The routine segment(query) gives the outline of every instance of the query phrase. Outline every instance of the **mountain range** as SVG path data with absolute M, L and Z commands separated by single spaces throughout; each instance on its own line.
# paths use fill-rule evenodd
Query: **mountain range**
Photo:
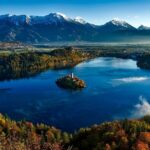
M 116 20 L 112 20 L 108 22 L 103 25 L 95 25 L 87 22 L 80 17 L 78 17 L 74 19 L 70 18 L 63 14 L 59 13 L 51 13 L 45 16 L 41 16 L 13 15 L 8 15 L 10 14 L 2 15 L 0 17 L 0 41 L 18 41 L 28 43 L 56 42 L 71 41 L 69 42 L 78 41 L 103 42 L 124 41 L 141 41 L 150 40 L 150 27 L 147 27 L 142 25 L 138 28 L 136 28 L 128 23 L 124 21 Z

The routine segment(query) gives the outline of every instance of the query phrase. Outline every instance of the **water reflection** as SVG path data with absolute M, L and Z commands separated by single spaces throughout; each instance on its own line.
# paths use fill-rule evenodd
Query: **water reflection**
M 150 72 L 139 69 L 136 65 L 136 62 L 132 60 L 128 60 L 113 58 L 98 58 L 91 61 L 84 62 L 73 68 L 69 70 L 49 70 L 34 77 L 27 79 L 23 79 L 0 82 L 0 103 L 0 109 L 2 113 L 6 113 L 12 118 L 17 120 L 26 118 L 24 119 L 30 120 L 34 122 L 41 122 L 53 125 L 64 130 L 72 131 L 81 127 L 89 126 L 93 124 L 102 122 L 112 120 L 116 118 L 125 118 L 131 116 L 131 111 L 135 109 L 135 105 L 139 102 L 139 96 L 142 95 L 147 98 L 147 102 L 149 103 L 150 97 L 149 89 L 150 85 L 150 79 L 149 81 Z M 71 72 L 75 72 L 73 73 L 78 76 L 86 82 L 87 87 L 81 91 L 77 91 L 65 90 L 60 88 L 55 84 L 55 80 L 59 77 L 66 74 Z

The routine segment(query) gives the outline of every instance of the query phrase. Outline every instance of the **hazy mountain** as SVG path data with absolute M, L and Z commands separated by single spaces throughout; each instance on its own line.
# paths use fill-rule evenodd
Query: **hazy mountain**
M 92 41 L 96 42 L 101 41 L 118 41 L 133 40 L 138 39 L 138 40 L 146 38 L 147 39 L 149 38 L 150 34 L 148 31 L 149 27 L 141 26 L 137 29 L 131 25 L 124 21 L 116 20 L 114 20 L 110 21 L 103 25 L 95 25 L 87 22 L 83 19 L 80 17 L 78 17 L 74 19 L 70 18 L 63 14 L 59 13 L 51 13 L 45 16 L 36 16 L 18 15 L 20 16 L 14 15 L 8 15 L 10 14 L 2 15 L 0 17 L 0 41 L 18 41 L 30 43 L 44 42 L 63 41 Z
M 142 25 L 140 26 L 139 26 L 138 30 L 150 30 L 150 27 L 149 27 Z

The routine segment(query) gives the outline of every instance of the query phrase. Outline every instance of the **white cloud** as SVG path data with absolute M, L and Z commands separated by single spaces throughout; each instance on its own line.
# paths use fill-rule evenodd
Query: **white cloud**
M 139 98 L 139 103 L 134 106 L 134 109 L 131 113 L 131 118 L 138 118 L 142 117 L 146 115 L 150 115 L 150 104 L 146 99 L 141 96 Z
M 116 79 L 114 80 L 122 82 L 127 83 L 140 82 L 150 79 L 147 77 L 129 77 L 125 78 Z

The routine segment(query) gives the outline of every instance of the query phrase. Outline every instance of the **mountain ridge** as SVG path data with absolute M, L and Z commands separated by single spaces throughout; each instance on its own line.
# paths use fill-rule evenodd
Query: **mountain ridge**
M 86 22 L 85 20 L 80 17 L 74 18 L 70 18 L 63 14 L 59 13 L 50 13 L 50 14 L 43 16 L 38 16 L 16 15 L 8 15 L 10 14 L 2 15 L 0 17 L 0 41 L 18 41 L 28 43 L 54 42 L 57 41 L 57 42 L 61 41 L 85 41 L 98 42 L 111 41 L 142 40 L 146 39 L 149 40 L 150 38 L 150 30 L 147 26 L 147 28 L 136 28 L 128 23 L 124 21 L 118 20 L 114 20 L 114 19 L 102 25 L 95 25 L 91 23 Z
M 54 19 L 58 19 L 58 17 L 61 21 L 63 20 L 72 21 L 84 24 L 92 24 L 96 26 L 101 26 L 105 25 L 109 23 L 111 23 L 115 25 L 121 25 L 123 26 L 128 25 L 125 27 L 131 26 L 137 29 L 141 26 L 143 26 L 149 28 L 150 28 L 150 27 L 142 25 L 142 24 L 138 27 L 137 28 L 127 22 L 123 20 L 117 19 L 113 19 L 109 21 L 106 22 L 106 23 L 98 25 L 91 23 L 88 22 L 83 19 L 82 17 L 78 16 L 74 18 L 69 17 L 62 13 L 56 12 L 58 13 L 54 13 L 54 12 L 52 13 L 47 14 L 49 15 L 39 16 L 35 16 L 31 15 L 29 16 L 24 14 L 20 15 L 14 15 L 6 14 L 0 15 L 0 20 L 4 19 L 7 20 L 14 21 L 16 20 L 17 22 L 17 19 L 21 19 L 18 21 L 22 20 L 23 21 L 28 21 L 25 23 L 29 23 L 33 21 L 34 23 L 34 19 L 39 19 L 39 21 L 44 18 L 48 19 L 48 17 L 51 17 L 51 19 L 56 18 Z M 49 20 L 49 21 L 53 21 L 54 20 Z M 32 23 L 31 24 L 32 26 Z

